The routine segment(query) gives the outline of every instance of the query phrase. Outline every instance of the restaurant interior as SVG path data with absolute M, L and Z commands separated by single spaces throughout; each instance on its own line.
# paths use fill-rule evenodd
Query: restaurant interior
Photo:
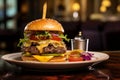
M 120 0 L 0 0 L 0 80 L 120 80 L 120 46 L 119 48 L 120 42 Z M 29 45 L 32 52 L 28 51 L 24 52 L 21 52 L 21 47 L 17 47 L 20 40 L 24 37 L 24 30 L 26 25 L 30 22 L 39 19 L 43 19 L 43 15 L 45 17 L 44 18 L 57 20 L 63 27 L 64 31 L 64 33 L 70 40 L 69 42 L 65 41 L 67 49 L 65 53 L 63 54 L 57 54 L 56 56 L 56 52 L 49 52 L 49 48 L 43 47 L 48 50 L 48 53 L 54 53 L 52 54 L 43 54 L 39 55 L 39 54 L 35 52 L 37 51 L 35 47 L 34 46 L 40 45 L 35 43 L 34 42 Z M 81 37 L 86 39 L 88 40 L 86 50 L 82 51 L 81 49 L 77 50 L 74 50 L 71 41 L 76 38 L 80 31 L 81 33 Z M 58 52 L 63 50 L 60 50 L 55 47 L 54 51 L 57 50 Z M 23 57 L 27 57 L 28 61 L 23 60 Z M 45 2 L 47 2 L 47 7 L 44 7 Z M 65 58 L 61 60 L 60 62 L 60 57 Z M 29 58 L 34 58 L 30 61 L 29 62 Z M 50 37 L 52 35 L 52 31 L 51 33 Z M 53 35 L 52 38 L 54 37 Z M 42 46 L 44 45 L 43 43 Z M 30 48 L 25 48 L 28 49 Z M 33 55 L 30 54 L 32 53 Z
M 119 48 L 120 42 L 120 0 L 4 0 L 0 0 L 0 54 L 4 53 L 13 52 L 17 52 L 21 51 L 20 47 L 17 47 L 17 45 L 19 41 L 19 39 L 23 37 L 24 27 L 31 21 L 42 18 L 43 10 L 43 5 L 45 1 L 47 1 L 47 11 L 46 18 L 51 18 L 56 20 L 61 23 L 65 31 L 64 34 L 67 34 L 68 38 L 73 39 L 78 33 L 80 31 L 82 32 L 82 36 L 89 39 L 89 49 L 87 50 L 94 51 L 104 51 L 108 50 L 112 51 L 116 50 L 120 50 L 120 46 Z M 70 48 L 71 50 L 70 46 L 71 46 L 70 42 L 65 42 L 69 50 Z

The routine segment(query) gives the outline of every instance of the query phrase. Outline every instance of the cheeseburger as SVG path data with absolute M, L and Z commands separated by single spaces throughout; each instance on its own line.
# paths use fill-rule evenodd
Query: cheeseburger
M 58 21 L 51 19 L 39 19 L 32 21 L 25 26 L 24 31 L 24 38 L 22 39 L 20 39 L 18 46 L 20 46 L 23 53 L 22 52 L 21 58 L 22 60 L 27 61 L 32 61 L 49 62 L 61 62 L 66 61 L 66 56 L 65 54 L 67 49 L 65 44 L 64 41 L 69 41 L 69 39 L 67 39 L 67 35 L 64 35 L 64 30 L 62 26 Z

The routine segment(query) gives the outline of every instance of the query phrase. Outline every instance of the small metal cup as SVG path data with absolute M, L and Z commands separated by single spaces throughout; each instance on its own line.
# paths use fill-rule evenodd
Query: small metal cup
M 72 50 L 76 49 L 85 50 L 83 51 L 88 51 L 88 43 L 89 39 L 71 39 L 71 48 Z

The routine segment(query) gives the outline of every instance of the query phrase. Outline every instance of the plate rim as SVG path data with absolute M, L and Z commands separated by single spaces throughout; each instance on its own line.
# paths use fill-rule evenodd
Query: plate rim
M 23 53 L 21 52 L 17 52 L 3 55 L 1 58 L 2 59 L 8 62 L 16 63 L 20 63 L 29 64 L 29 63 L 34 64 L 52 64 L 50 65 L 55 64 L 55 65 L 60 64 L 79 64 L 92 63 L 104 61 L 108 59 L 109 59 L 110 56 L 107 54 L 103 52 L 91 51 L 87 51 L 93 54 L 100 54 L 105 55 L 105 57 L 100 59 L 95 60 L 83 61 L 69 62 L 65 61 L 67 62 L 43 62 L 29 61 L 21 61 L 17 60 L 13 59 L 15 60 L 5 58 L 13 55 L 21 55 Z M 17 57 L 18 57 L 19 56 L 17 56 Z

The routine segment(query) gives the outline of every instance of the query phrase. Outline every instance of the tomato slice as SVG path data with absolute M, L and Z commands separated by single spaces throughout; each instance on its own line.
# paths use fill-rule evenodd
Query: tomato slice
M 61 41 L 62 39 L 57 36 L 52 36 L 52 40 L 54 40 Z
M 83 58 L 81 57 L 73 57 L 69 56 L 68 61 L 72 62 L 77 61 L 83 61 Z
M 32 40 L 38 40 L 38 38 L 37 38 L 33 35 L 31 35 L 30 38 Z

